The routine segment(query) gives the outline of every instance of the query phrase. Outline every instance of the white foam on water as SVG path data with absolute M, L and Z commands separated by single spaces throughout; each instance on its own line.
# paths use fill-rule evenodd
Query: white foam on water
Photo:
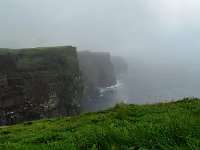
M 111 86 L 103 88 L 99 88 L 100 92 L 100 97 L 103 97 L 105 93 L 111 91 L 115 91 L 122 86 L 122 82 L 121 84 L 120 80 L 118 80 L 116 85 Z

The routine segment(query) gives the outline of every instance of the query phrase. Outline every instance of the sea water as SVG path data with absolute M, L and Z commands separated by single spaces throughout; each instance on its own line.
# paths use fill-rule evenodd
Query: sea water
M 84 111 L 96 111 L 103 110 L 107 108 L 115 106 L 117 102 L 118 103 L 140 104 L 155 103 L 172 101 L 184 98 L 185 97 L 200 97 L 200 69 L 199 65 L 181 65 L 171 64 L 167 65 L 159 64 L 151 64 L 147 63 L 139 64 L 131 64 L 130 62 L 128 72 L 124 74 L 117 75 L 117 84 L 113 86 L 104 88 L 100 88 L 100 96 L 98 99 L 90 101 L 85 101 L 82 105 Z

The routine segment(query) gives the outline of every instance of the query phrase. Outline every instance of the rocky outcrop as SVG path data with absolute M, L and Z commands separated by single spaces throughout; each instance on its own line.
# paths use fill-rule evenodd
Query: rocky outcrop
M 100 92 L 99 88 L 102 87 L 108 87 L 116 84 L 116 80 L 114 68 L 111 62 L 110 57 L 110 53 L 106 52 L 96 52 L 84 51 L 80 51 L 79 53 L 78 51 L 79 64 L 82 76 L 84 80 L 84 88 L 83 99 L 85 98 L 94 99 L 99 96 Z
M 111 61 L 114 67 L 116 75 L 127 73 L 128 69 L 128 65 L 127 64 L 123 58 L 119 56 L 111 56 Z
M 77 55 L 75 47 L 67 46 L 61 47 L 39 48 L 10 50 L 6 49 L 0 49 L 0 125 L 7 125 L 19 123 L 24 121 L 28 121 L 36 119 L 52 117 L 57 116 L 72 116 L 80 114 L 80 101 L 82 93 L 83 87 L 82 81 L 80 75 Z

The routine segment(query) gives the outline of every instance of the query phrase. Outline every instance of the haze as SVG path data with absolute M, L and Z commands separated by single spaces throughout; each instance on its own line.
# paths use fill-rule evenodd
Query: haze
M 56 45 L 70 45 L 77 46 L 78 50 L 109 51 L 115 55 L 124 55 L 133 57 L 139 59 L 158 62 L 186 62 L 191 61 L 198 62 L 200 54 L 199 50 L 200 46 L 199 42 L 200 38 L 200 4 L 199 0 L 27 0 L 0 0 L 0 47 L 16 48 L 25 47 L 51 46 Z

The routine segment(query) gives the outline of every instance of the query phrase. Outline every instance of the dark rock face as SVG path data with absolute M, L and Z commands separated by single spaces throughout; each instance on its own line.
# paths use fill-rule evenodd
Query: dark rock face
M 110 57 L 110 53 L 106 52 L 98 52 L 80 51 L 82 52 L 78 52 L 79 64 L 82 76 L 84 80 L 84 86 L 83 99 L 87 97 L 89 97 L 92 99 L 94 99 L 99 96 L 100 92 L 99 88 L 102 87 L 108 87 L 116 84 L 116 78 L 114 68 L 111 62 Z
M 127 64 L 122 57 L 118 56 L 111 56 L 111 61 L 114 67 L 116 75 L 121 74 L 127 73 L 128 69 L 128 65 Z
M 36 119 L 52 117 L 57 116 L 70 116 L 79 115 L 80 111 L 80 100 L 82 95 L 83 85 L 82 80 L 80 74 L 77 55 L 75 47 L 67 46 L 69 47 L 61 47 L 39 48 L 32 49 L 10 50 L 5 51 L 0 49 L 0 125 L 9 125 L 19 123 L 24 121 L 28 121 Z

